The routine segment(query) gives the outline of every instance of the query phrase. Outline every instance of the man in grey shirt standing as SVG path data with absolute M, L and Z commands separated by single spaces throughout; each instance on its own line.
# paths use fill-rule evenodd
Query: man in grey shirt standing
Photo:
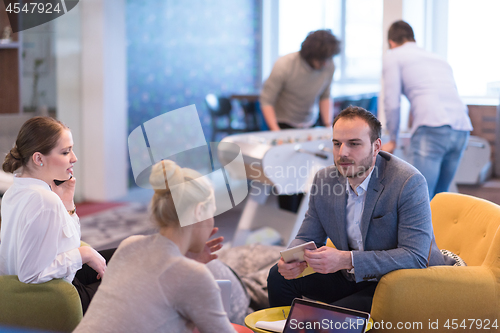
M 330 92 L 333 75 L 335 69 L 332 57 L 340 52 L 340 43 L 330 30 L 319 30 L 309 33 L 301 46 L 301 50 L 284 56 L 277 60 L 269 77 L 264 84 L 260 98 L 261 108 L 269 130 L 276 131 L 287 128 L 310 128 L 316 123 L 318 116 L 318 111 L 315 107 L 315 102 L 319 97 L 319 111 L 324 126 L 331 126 L 332 118 Z
M 260 98 L 261 109 L 270 131 L 277 131 L 281 129 L 298 128 L 309 128 L 315 125 L 318 118 L 318 110 L 314 105 L 319 98 L 319 111 L 323 125 L 330 128 L 332 121 L 332 102 L 330 98 L 331 85 L 335 68 L 332 57 L 340 52 L 340 43 L 330 30 L 319 30 L 309 33 L 303 42 L 300 51 L 288 54 L 278 59 L 275 64 L 269 77 L 264 84 Z M 296 194 L 292 195 L 279 195 L 278 200 L 281 209 L 297 212 L 303 194 Z

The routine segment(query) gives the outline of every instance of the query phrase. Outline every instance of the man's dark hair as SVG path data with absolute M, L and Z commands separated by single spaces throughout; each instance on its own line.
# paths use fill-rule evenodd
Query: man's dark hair
M 404 21 L 400 20 L 393 23 L 389 29 L 388 34 L 388 39 L 393 41 L 397 43 L 398 44 L 403 44 L 404 42 L 411 41 L 415 42 L 414 34 L 413 30 L 409 24 Z
M 379 120 L 375 116 L 374 114 L 361 107 L 351 105 L 342 111 L 334 119 L 332 128 L 339 119 L 343 118 L 352 119 L 357 117 L 362 119 L 366 121 L 370 128 L 370 140 L 372 144 L 374 142 L 381 137 L 381 132 L 382 126 Z
M 332 33 L 330 29 L 320 30 L 310 32 L 306 38 L 302 43 L 300 52 L 300 56 L 309 63 L 311 63 L 311 60 L 319 60 L 321 61 L 326 60 L 340 53 L 340 42 Z

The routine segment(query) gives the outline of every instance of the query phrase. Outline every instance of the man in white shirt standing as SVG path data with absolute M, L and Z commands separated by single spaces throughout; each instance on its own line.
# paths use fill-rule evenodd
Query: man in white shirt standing
M 392 23 L 388 33 L 388 40 L 390 48 L 383 61 L 384 106 L 387 120 L 387 126 L 390 136 L 390 141 L 382 146 L 382 150 L 392 153 L 396 146 L 400 121 L 400 95 L 404 94 L 409 100 L 411 105 L 410 114 L 412 122 L 411 128 L 410 163 L 416 167 L 425 177 L 428 185 L 430 200 L 436 193 L 448 191 L 457 169 L 468 140 L 472 127 L 467 108 L 459 97 L 451 67 L 445 60 L 421 48 L 416 45 L 413 31 L 410 25 L 402 20 Z

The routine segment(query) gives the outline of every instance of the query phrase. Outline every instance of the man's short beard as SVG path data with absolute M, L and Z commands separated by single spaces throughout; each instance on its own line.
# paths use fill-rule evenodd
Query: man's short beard
M 336 165 L 337 169 L 344 177 L 349 178 L 357 178 L 361 177 L 365 173 L 374 165 L 373 162 L 373 156 L 372 158 L 373 149 L 372 152 L 365 158 L 361 161 L 359 166 L 357 167 L 357 171 L 355 170 L 351 170 L 351 167 L 347 167 L 347 171 L 345 176 L 342 172 L 343 169 Z M 354 169 L 354 164 L 353 167 Z
M 360 165 L 357 167 L 358 171 L 350 177 L 348 175 L 348 178 L 352 178 L 359 177 L 363 176 L 373 165 L 372 166 L 373 160 L 371 154 L 362 160 Z

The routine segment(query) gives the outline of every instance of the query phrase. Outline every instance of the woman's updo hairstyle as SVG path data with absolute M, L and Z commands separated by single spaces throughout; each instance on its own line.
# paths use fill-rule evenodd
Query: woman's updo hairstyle
M 38 116 L 27 120 L 22 126 L 18 134 L 15 145 L 5 157 L 2 167 L 3 171 L 10 173 L 12 173 L 20 167 L 26 167 L 26 166 L 34 153 L 38 152 L 44 155 L 49 154 L 56 146 L 63 129 L 67 129 L 69 128 L 54 118 Z
M 161 227 L 179 226 L 179 214 L 182 215 L 187 209 L 193 209 L 198 203 L 208 203 L 210 198 L 213 197 L 213 189 L 210 183 L 203 178 L 201 174 L 194 170 L 187 168 L 182 168 L 174 162 L 170 160 L 164 160 L 155 164 L 152 168 L 149 180 L 155 192 L 151 201 L 151 210 L 152 216 L 157 224 Z M 170 188 L 175 186 L 176 198 L 180 198 L 182 204 L 175 206 Z M 177 208 L 183 210 L 178 212 Z M 198 181 L 191 181 L 196 179 Z

